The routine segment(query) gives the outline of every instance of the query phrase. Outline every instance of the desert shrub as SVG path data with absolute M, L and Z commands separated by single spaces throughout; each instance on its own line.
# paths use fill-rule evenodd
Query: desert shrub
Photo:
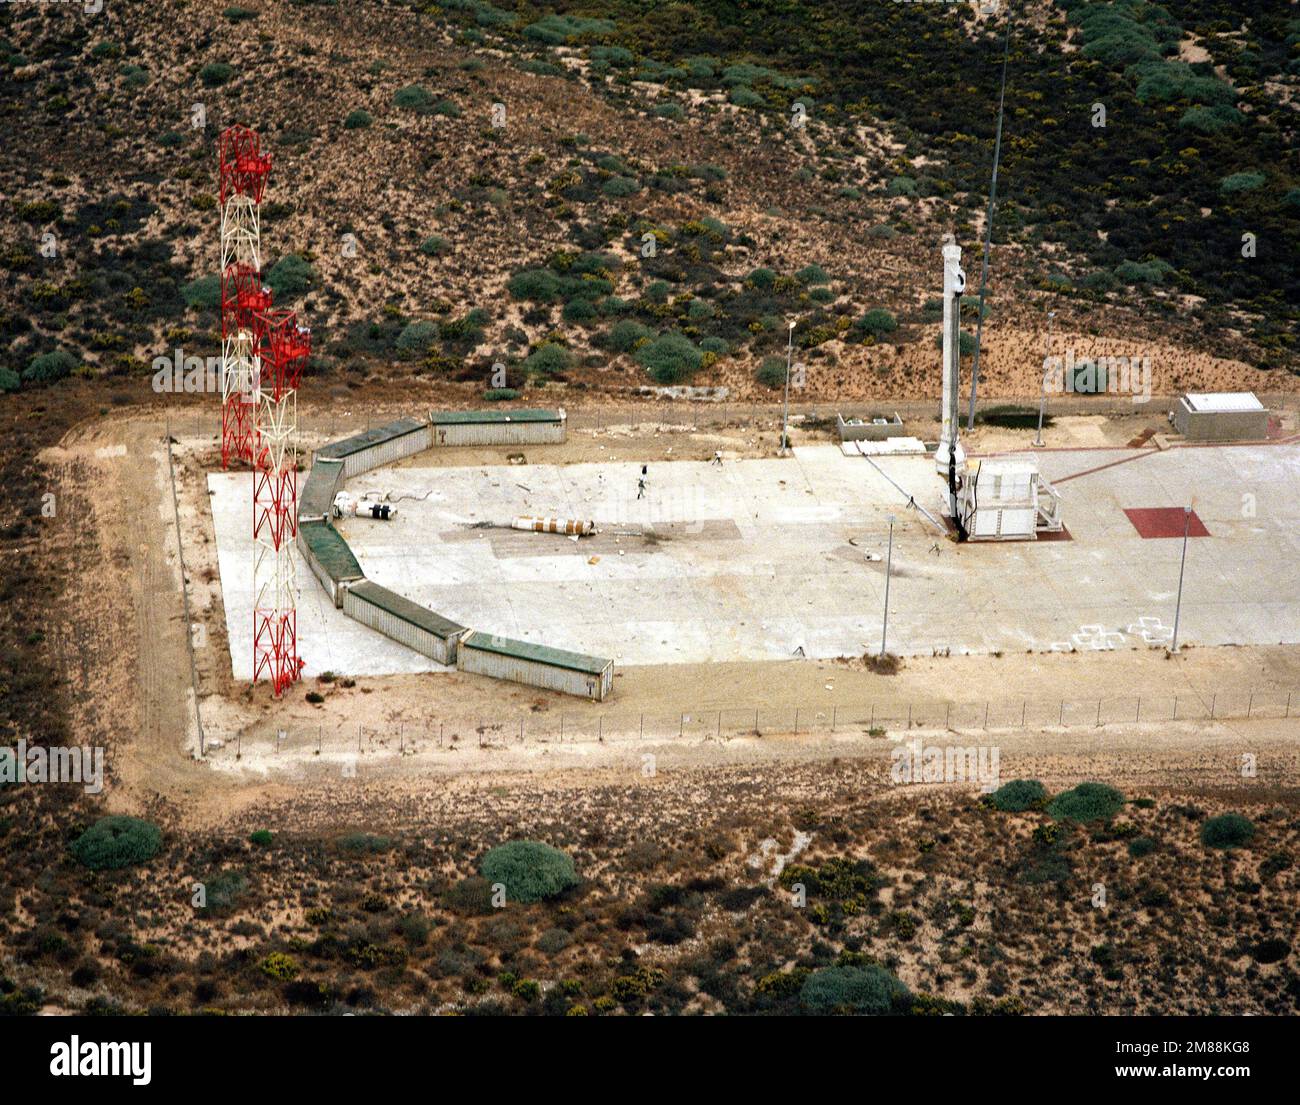
M 127 816 L 109 816 L 100 819 L 87 829 L 71 846 L 73 856 L 85 866 L 95 870 L 109 870 L 122 868 L 147 861 L 157 854 L 161 846 L 162 835 L 160 829 L 151 822 Z
M 764 357 L 755 373 L 755 379 L 764 386 L 773 389 L 783 388 L 785 383 L 787 367 L 785 358 L 775 355 Z
M 299 967 L 295 960 L 286 953 L 277 951 L 271 953 L 263 959 L 259 965 L 260 972 L 272 980 L 284 982 L 294 979 L 299 974 Z
M 188 308 L 216 310 L 221 307 L 221 283 L 219 275 L 207 275 L 185 284 L 181 288 L 182 297 Z
M 815 971 L 806 978 L 800 992 L 801 1003 L 810 1011 L 819 1014 L 859 1014 L 882 1015 L 904 1009 L 910 1004 L 911 993 L 903 983 L 882 967 L 872 966 L 834 966 Z
M 1238 172 L 1225 177 L 1220 181 L 1219 192 L 1225 195 L 1229 195 L 1256 190 L 1266 182 L 1266 177 L 1263 173 L 1251 172 Z
M 277 303 L 281 304 L 286 300 L 295 299 L 309 290 L 315 279 L 315 273 L 309 264 L 298 255 L 288 254 L 279 259 L 266 275 L 266 282 L 273 292 Z
M 273 835 L 269 830 L 259 829 L 250 834 L 249 841 L 256 846 L 261 847 L 269 847 L 273 841 Z
M 433 256 L 443 253 L 449 248 L 449 244 L 446 239 L 438 235 L 432 235 L 424 240 L 419 247 L 420 251 L 426 255 Z
M 491 881 L 475 875 L 452 884 L 443 892 L 442 899 L 447 908 L 457 913 L 470 915 L 490 913 L 493 909 Z
M 679 104 L 673 103 L 665 103 L 654 106 L 653 114 L 660 118 L 664 118 L 676 121 L 682 121 L 685 117 L 685 112 Z
M 396 348 L 400 355 L 408 359 L 415 359 L 427 353 L 438 336 L 438 327 L 436 323 L 422 320 L 413 322 L 404 327 L 396 340 Z
M 1217 134 L 1228 128 L 1240 124 L 1244 119 L 1243 114 L 1234 107 L 1224 104 L 1210 106 L 1195 105 L 1187 109 L 1179 120 L 1179 126 L 1207 135 Z
M 562 286 L 561 278 L 550 269 L 529 269 L 513 274 L 506 285 L 511 297 L 520 300 L 530 300 L 536 302 L 552 302 L 560 297 Z
M 731 90 L 730 100 L 733 105 L 744 107 L 762 107 L 766 102 L 764 97 L 753 89 L 745 85 L 738 85 Z
M 964 357 L 972 356 L 975 349 L 975 337 L 963 329 L 959 335 L 959 356 Z M 936 337 L 935 344 L 935 348 L 942 348 L 943 340 L 943 335 L 941 331 Z
M 891 179 L 886 189 L 888 196 L 915 196 L 917 192 L 917 183 L 915 179 L 907 176 L 898 176 Z
M 525 27 L 523 31 L 524 36 L 546 45 L 558 45 L 584 37 L 609 34 L 615 29 L 615 23 L 605 19 L 551 14 Z
M 1129 260 L 1120 263 L 1114 270 L 1118 279 L 1126 284 L 1155 284 L 1162 283 L 1164 279 L 1174 269 L 1168 263 L 1157 259 L 1147 262 L 1137 262 Z
M 1081 286 L 1087 290 L 1104 293 L 1116 289 L 1119 285 L 1119 281 L 1113 273 L 1107 270 L 1096 270 L 1085 275 L 1080 282 Z
M 693 375 L 701 366 L 704 354 L 681 333 L 669 332 L 663 334 L 640 348 L 636 354 L 636 359 L 659 384 L 669 385 L 679 383 Z
M 806 286 L 824 285 L 829 283 L 831 279 L 830 275 L 818 264 L 812 263 L 798 270 L 794 275 L 796 280 Z
M 507 898 L 512 901 L 527 903 L 553 898 L 578 883 L 573 860 L 563 852 L 544 843 L 533 841 L 511 841 L 487 851 L 480 863 L 480 874 L 491 883 L 499 883 L 505 886 Z
M 856 328 L 877 338 L 897 330 L 898 324 L 895 316 L 887 310 L 880 308 L 875 308 L 867 311 L 857 322 Z
M 1030 779 L 1017 779 L 1004 784 L 987 797 L 987 801 L 990 806 L 1002 812 L 1022 812 L 1040 807 L 1048 795 L 1041 781 Z
M 221 62 L 214 62 L 203 66 L 199 73 L 200 79 L 205 86 L 216 87 L 228 83 L 234 75 L 234 69 L 231 65 Z
M 565 372 L 571 368 L 573 363 L 573 355 L 566 347 L 551 342 L 547 342 L 537 347 L 523 362 L 523 367 L 528 373 L 546 375 Z
M 1255 834 L 1255 826 L 1250 820 L 1240 814 L 1233 812 L 1208 819 L 1202 826 L 1200 832 L 1200 841 L 1207 847 L 1222 849 L 1233 849 L 1250 843 Z
M 602 62 L 615 67 L 623 67 L 630 66 L 634 60 L 634 56 L 631 51 L 621 46 L 597 45 L 589 48 L 588 54 L 592 61 Z
M 1131 858 L 1142 858 L 1154 852 L 1158 845 L 1153 838 L 1145 836 L 1139 836 L 1129 841 L 1128 852 Z
M 1161 61 L 1138 66 L 1136 72 L 1139 76 L 1135 94 L 1140 103 L 1147 104 L 1171 103 L 1180 100 L 1204 104 L 1234 104 L 1238 94 L 1233 86 L 1213 76 L 1200 75 L 1186 63 L 1175 61 Z
M 372 124 L 373 119 L 369 112 L 363 109 L 355 109 L 348 114 L 344 119 L 343 124 L 346 129 L 362 129 L 368 127 Z
M 14 371 L 6 367 L 0 366 L 0 393 L 12 392 L 18 390 L 21 382 L 18 374 Z
M 428 111 L 434 102 L 432 94 L 426 89 L 417 85 L 409 85 L 400 89 L 394 94 L 393 101 L 394 105 L 399 108 L 421 112 Z
M 625 176 L 615 176 L 607 180 L 602 187 L 603 193 L 608 196 L 618 198 L 633 195 L 640 191 L 641 185 L 639 181 L 633 178 Z
M 256 19 L 258 15 L 256 11 L 245 8 L 241 6 L 232 6 L 225 9 L 223 13 L 223 17 L 230 22 L 235 23 Z
M 759 290 L 767 290 L 773 287 L 777 279 L 777 275 L 771 268 L 760 267 L 753 270 L 746 279 L 746 283 Z
M 352 832 L 343 835 L 338 839 L 337 844 L 340 850 L 354 854 L 375 854 L 389 850 L 392 846 L 392 840 L 388 837 L 361 832 Z
M 1056 796 L 1047 806 L 1047 813 L 1056 820 L 1070 820 L 1082 823 L 1111 818 L 1123 807 L 1124 799 L 1119 791 L 1107 785 L 1093 782 L 1085 782 Z
M 548 955 L 555 955 L 567 948 L 573 943 L 573 935 L 564 928 L 550 928 L 543 932 L 536 941 L 535 945 L 539 950 Z
M 629 319 L 616 322 L 604 337 L 602 343 L 608 349 L 621 353 L 631 352 L 640 341 L 653 338 L 653 332 L 641 323 Z
M 458 105 L 453 101 L 449 99 L 442 99 L 435 103 L 431 110 L 433 114 L 451 118 L 459 118 L 462 113 Z
M 564 320 L 570 322 L 585 322 L 597 316 L 597 309 L 588 299 L 575 298 L 566 304 L 562 313 Z
M 230 911 L 235 905 L 239 897 L 248 887 L 248 878 L 239 871 L 226 869 L 207 877 L 203 880 L 204 903 L 200 909 L 207 917 Z
M 700 340 L 699 345 L 702 351 L 720 356 L 727 354 L 730 350 L 729 343 L 724 339 L 714 336 L 707 336 Z
M 485 401 L 506 401 L 518 399 L 520 395 L 519 390 L 512 388 L 496 388 L 484 390 L 483 397 Z
M 53 383 L 66 377 L 77 367 L 78 361 L 73 355 L 63 350 L 33 356 L 22 374 L 22 379 L 27 382 L 39 384 Z
M 1260 941 L 1251 948 L 1251 956 L 1259 963 L 1268 964 L 1280 962 L 1290 954 L 1290 944 L 1285 940 L 1274 936 Z

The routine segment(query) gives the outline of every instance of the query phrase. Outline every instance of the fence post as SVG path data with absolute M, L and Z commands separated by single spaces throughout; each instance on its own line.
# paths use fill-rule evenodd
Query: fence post
M 798 732 L 799 715 L 800 711 L 798 707 L 796 707 L 794 721 L 794 731 L 793 735 L 797 736 Z
M 684 713 L 679 716 L 679 739 L 683 736 L 684 732 Z
M 831 731 L 834 732 L 836 727 L 837 713 L 837 706 L 833 706 L 832 718 L 831 725 Z
M 1025 728 L 1027 716 L 1027 698 L 1022 701 L 1022 716 L 1021 729 Z
M 440 750 L 443 746 L 444 730 L 445 723 L 440 720 L 439 735 L 439 746 Z
M 1217 700 L 1217 692 L 1212 695 L 1212 701 L 1210 719 L 1213 720 L 1215 719 L 1215 712 Z
M 1137 702 L 1135 714 L 1135 724 L 1140 720 L 1140 715 L 1141 699 L 1140 694 L 1137 698 Z
M 1173 711 L 1172 720 L 1177 721 L 1177 716 L 1178 696 L 1174 695 Z
M 986 706 L 984 714 L 984 719 L 983 728 L 987 731 L 988 726 L 989 704 L 988 700 L 986 700 Z
M 875 707 L 874 702 L 872 704 L 869 728 L 875 728 L 874 723 L 875 711 Z
M 1096 718 L 1096 726 L 1100 727 L 1101 723 L 1102 701 L 1099 697 Z
M 560 717 L 560 741 L 562 744 L 564 737 L 564 714 L 562 710 Z
M 598 719 L 598 742 L 603 742 L 603 714 Z
M 520 733 L 520 743 L 522 744 L 524 741 L 524 719 L 521 715 L 519 727 Z
M 720 741 L 721 723 L 721 715 L 722 711 L 720 709 L 718 712 L 717 729 L 717 737 Z
M 1290 714 L 1291 702 L 1293 692 L 1288 692 L 1286 704 L 1286 708 L 1285 717 L 1289 718 Z
M 913 705 L 909 701 L 908 719 L 907 726 L 908 731 L 912 727 L 913 709 Z
M 1253 711 L 1253 692 L 1251 692 L 1248 703 L 1247 719 L 1250 719 Z

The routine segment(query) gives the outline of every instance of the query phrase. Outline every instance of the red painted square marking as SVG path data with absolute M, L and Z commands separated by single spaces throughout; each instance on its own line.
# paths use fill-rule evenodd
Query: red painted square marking
M 1183 507 L 1166 507 L 1164 508 L 1147 508 L 1125 509 L 1124 512 L 1143 539 L 1158 538 L 1179 538 L 1183 536 L 1185 523 Z M 1205 537 L 1212 536 L 1193 510 L 1187 525 L 1188 537 Z

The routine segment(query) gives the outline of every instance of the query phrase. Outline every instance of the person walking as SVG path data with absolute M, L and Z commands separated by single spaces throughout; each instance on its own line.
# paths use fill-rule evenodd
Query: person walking
M 722 466 L 722 454 L 720 450 L 715 450 L 712 461 L 712 465 L 720 467 Z

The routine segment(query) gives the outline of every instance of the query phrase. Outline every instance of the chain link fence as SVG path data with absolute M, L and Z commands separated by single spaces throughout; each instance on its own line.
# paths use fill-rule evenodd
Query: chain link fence
M 561 744 L 722 740 L 770 735 L 883 734 L 908 730 L 979 731 L 1094 728 L 1126 724 L 1286 718 L 1300 715 L 1300 694 L 1282 690 L 1230 691 L 1067 700 L 1023 698 L 958 702 L 926 701 L 762 707 L 736 707 L 646 712 L 583 710 L 509 716 L 463 715 L 381 725 L 367 724 L 346 731 L 333 726 L 295 727 L 247 737 L 237 735 L 222 742 L 237 755 L 248 752 L 301 755 L 417 754 L 460 747 L 502 748 L 527 744 Z

